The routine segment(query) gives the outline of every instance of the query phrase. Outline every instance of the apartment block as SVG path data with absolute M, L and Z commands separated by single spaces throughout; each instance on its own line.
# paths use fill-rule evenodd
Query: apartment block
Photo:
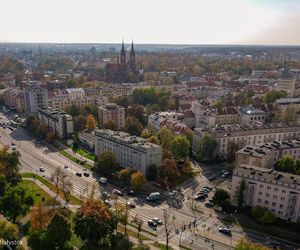
M 240 149 L 248 145 L 259 145 L 265 143 L 276 141 L 282 141 L 296 139 L 300 138 L 300 124 L 291 122 L 273 123 L 261 123 L 257 122 L 252 124 L 241 124 L 229 125 L 225 126 L 217 125 L 213 127 L 209 130 L 200 128 L 195 128 L 194 131 L 193 150 L 197 150 L 199 141 L 205 133 L 211 134 L 216 140 L 218 145 L 215 152 L 216 156 L 222 158 L 226 158 L 228 154 L 228 146 L 231 141 L 237 144 L 239 149 Z
M 72 133 L 74 133 L 73 122 L 73 117 L 69 115 L 62 111 L 56 109 L 50 108 L 44 108 L 39 110 L 38 115 L 39 120 L 49 128 L 49 131 L 53 132 L 57 137 L 62 139 L 69 138 Z
M 284 220 L 295 222 L 299 222 L 300 218 L 300 176 L 281 172 L 270 169 L 262 168 L 249 165 L 242 165 L 239 167 L 234 169 L 232 179 L 231 198 L 234 202 L 242 181 L 244 181 L 246 187 L 244 191 L 244 206 L 254 207 L 259 206 L 268 208 L 272 212 L 278 217 Z
M 275 141 L 267 143 L 260 145 L 249 145 L 240 150 L 236 152 L 236 167 L 240 166 L 242 164 L 252 165 L 257 167 L 268 168 L 273 168 L 275 164 L 282 156 L 287 155 L 295 159 L 300 159 L 300 141 L 298 138 L 297 140 L 281 141 Z
M 95 155 L 99 156 L 104 152 L 108 151 L 113 152 L 116 156 L 118 162 L 121 167 L 129 167 L 136 171 L 140 171 L 146 174 L 148 166 L 155 164 L 156 166 L 160 166 L 162 159 L 162 150 L 161 146 L 154 144 L 150 143 L 145 139 L 135 136 L 131 136 L 127 133 L 120 131 L 117 132 L 115 131 L 105 129 L 95 130 Z
M 108 103 L 104 106 L 99 106 L 98 109 L 98 116 L 99 126 L 103 128 L 104 124 L 105 124 L 110 121 L 114 123 L 117 129 L 119 130 L 123 128 L 125 124 L 125 108 L 114 103 Z
M 240 111 L 240 120 L 241 124 L 245 124 L 254 123 L 258 121 L 259 122 L 265 122 L 266 120 L 267 115 L 265 111 L 258 109 L 257 109 L 250 107 L 241 107 L 239 111 Z
M 25 90 L 24 99 L 25 112 L 28 114 L 37 114 L 40 108 L 48 108 L 49 103 L 48 96 L 48 91 L 45 87 L 45 86 L 40 83 L 36 82 L 31 82 L 33 83 L 27 83 Z
M 17 110 L 17 112 L 21 113 L 25 111 L 24 96 L 24 90 L 23 90 L 19 88 L 10 88 L 6 90 L 5 90 L 3 94 L 4 98 L 5 105 L 6 105 L 9 107 Z

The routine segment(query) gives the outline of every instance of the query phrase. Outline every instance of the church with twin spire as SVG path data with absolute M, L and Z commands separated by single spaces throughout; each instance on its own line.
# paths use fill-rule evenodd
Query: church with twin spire
M 133 43 L 132 41 L 131 48 L 129 55 L 129 59 L 127 62 L 126 57 L 126 53 L 124 44 L 124 40 L 122 43 L 122 47 L 120 53 L 120 62 L 119 60 L 119 56 L 117 57 L 117 61 L 116 63 L 112 63 L 108 62 L 106 66 L 105 74 L 106 76 L 106 80 L 110 82 L 120 83 L 125 82 L 137 82 L 139 78 L 139 70 L 136 64 L 135 56 L 135 52 Z

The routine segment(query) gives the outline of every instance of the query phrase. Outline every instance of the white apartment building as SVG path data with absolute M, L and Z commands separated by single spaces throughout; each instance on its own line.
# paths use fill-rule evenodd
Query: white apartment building
M 50 108 L 43 108 L 38 111 L 38 116 L 39 120 L 49 128 L 49 131 L 53 132 L 58 138 L 63 138 L 61 139 L 69 138 L 72 133 L 74 133 L 73 122 L 73 117 L 69 115 L 62 111 L 56 109 Z
M 239 167 L 234 169 L 232 178 L 231 199 L 234 201 L 242 181 L 244 180 L 246 185 L 244 192 L 244 206 L 256 207 L 257 206 L 265 207 L 272 212 L 278 217 L 284 220 L 295 222 L 299 222 L 300 218 L 300 176 L 268 169 L 256 167 L 249 165 L 242 165 Z
M 145 139 L 135 136 L 131 136 L 127 133 L 120 131 L 116 132 L 111 130 L 101 129 L 103 130 L 95 130 L 95 155 L 99 156 L 104 152 L 109 151 L 113 152 L 116 156 L 118 162 L 121 167 L 129 167 L 135 171 L 141 171 L 146 175 L 148 166 L 154 164 L 158 167 L 160 166 L 162 159 L 162 149 L 160 145 L 150 143 Z
M 241 165 L 241 164 L 245 164 L 265 168 L 273 168 L 275 164 L 282 156 L 287 155 L 295 159 L 300 159 L 300 141 L 298 138 L 297 140 L 281 141 L 280 142 L 276 141 L 271 142 L 260 145 L 249 145 L 236 152 L 236 160 L 235 162 L 237 167 Z
M 28 114 L 37 114 L 40 108 L 47 108 L 49 103 L 48 98 L 48 93 L 47 89 L 37 82 L 32 82 L 34 83 L 27 84 L 26 89 L 25 87 L 24 100 L 25 112 Z
M 209 130 L 198 128 L 194 128 L 193 148 L 196 152 L 200 140 L 205 133 L 211 134 L 216 140 L 218 145 L 215 152 L 216 156 L 222 158 L 226 158 L 228 154 L 228 146 L 231 141 L 237 144 L 239 149 L 240 149 L 248 145 L 259 145 L 263 143 L 271 142 L 276 141 L 296 139 L 300 138 L 300 124 L 296 123 L 290 123 L 286 122 L 282 123 L 257 123 L 259 122 L 251 124 L 239 124 L 223 126 L 217 125 Z
M 99 106 L 98 109 L 98 117 L 99 125 L 102 129 L 106 123 L 110 121 L 114 123 L 117 129 L 119 130 L 123 128 L 125 124 L 125 108 L 114 103 L 108 103 L 104 106 Z
M 240 110 L 240 122 L 241 124 L 245 124 L 254 123 L 258 121 L 259 122 L 265 122 L 267 117 L 266 112 L 262 110 L 249 107 L 241 107 Z

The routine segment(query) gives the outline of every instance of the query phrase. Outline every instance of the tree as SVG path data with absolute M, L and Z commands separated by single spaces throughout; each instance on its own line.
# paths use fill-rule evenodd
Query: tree
M 11 241 L 16 240 L 18 240 L 19 232 L 17 225 L 14 224 L 8 221 L 4 218 L 0 219 L 0 239 L 5 240 Z
M 97 172 L 102 174 L 111 176 L 118 168 L 118 165 L 116 157 L 114 153 L 109 151 L 105 151 L 107 152 L 104 152 L 97 158 L 96 169 Z
M 90 199 L 84 201 L 81 206 L 78 210 L 74 218 L 74 230 L 77 235 L 84 241 L 83 249 L 109 249 L 111 242 L 111 237 L 113 233 L 116 228 L 116 220 L 108 209 L 103 203 L 98 200 Z
M 212 199 L 213 199 L 213 203 L 220 206 L 223 210 L 228 210 L 228 208 L 230 205 L 230 196 L 227 191 L 226 191 L 222 189 L 217 189 Z
M 151 134 L 149 130 L 148 129 L 144 129 L 141 134 L 141 137 L 145 139 L 149 139 L 151 136 Z
M 56 213 L 53 217 L 50 223 L 47 228 L 46 238 L 45 240 L 48 249 L 65 249 L 70 248 L 69 242 L 71 239 L 72 232 L 71 231 L 71 227 L 66 218 L 58 213 Z
M 230 141 L 228 144 L 228 160 L 230 161 L 234 161 L 235 159 L 236 153 L 238 150 L 238 146 L 234 141 Z
M 286 98 L 287 97 L 287 93 L 284 91 L 278 91 L 272 90 L 274 91 L 271 91 L 265 94 L 264 98 L 264 102 L 268 104 L 270 104 L 277 100 L 278 99 L 282 98 Z
M 149 181 L 152 181 L 157 179 L 158 175 L 158 167 L 154 164 L 150 164 L 152 165 L 149 165 L 147 169 L 147 173 L 146 176 Z
M 66 201 L 68 202 L 68 196 L 72 190 L 73 186 L 72 182 L 70 180 L 67 175 L 62 169 L 58 167 L 55 170 L 52 174 L 50 178 L 51 182 L 53 182 L 55 186 L 56 192 L 56 199 L 60 191 L 62 191 L 64 195 Z
M 96 120 L 94 116 L 90 114 L 87 116 L 86 127 L 88 131 L 90 131 L 94 130 L 96 127 Z
M 20 154 L 18 151 L 9 152 L 7 147 L 3 147 L 0 151 L 0 174 L 6 175 L 5 176 L 8 182 L 14 185 L 20 180 L 19 168 L 20 160 L 19 162 Z
M 121 169 L 118 173 L 118 177 L 119 179 L 123 184 L 124 185 L 128 185 L 130 183 L 131 177 L 131 173 L 130 168 L 123 168 L 125 169 Z
M 131 185 L 132 189 L 136 191 L 140 191 L 143 190 L 147 181 L 143 173 L 141 172 L 136 172 L 131 175 Z
M 187 174 L 188 175 L 192 173 L 192 170 L 191 163 L 187 158 L 184 163 L 183 169 L 183 173 Z
M 159 145 L 160 144 L 158 138 L 157 137 L 153 135 L 153 137 L 152 135 L 149 139 L 149 142 L 154 144 Z
M 212 135 L 208 134 L 204 134 L 202 138 L 200 139 L 196 154 L 199 161 L 209 161 L 213 160 L 214 156 L 214 153 L 217 146 L 217 142 L 215 138 Z
M 138 215 L 136 215 L 133 220 L 133 223 L 137 225 L 137 230 L 138 230 L 137 235 L 138 239 L 140 237 L 140 233 L 142 229 L 143 221 L 144 220 L 140 219 Z
M 131 136 L 132 135 L 140 136 L 142 132 L 143 128 L 142 124 L 140 122 L 137 118 L 129 116 L 128 116 L 125 121 L 124 131 L 128 132 Z
M 69 109 L 69 113 L 73 118 L 79 116 L 80 114 L 80 108 L 77 106 L 73 104 Z
M 244 201 L 244 192 L 246 188 L 246 185 L 245 180 L 242 180 L 240 186 L 237 191 L 236 197 L 237 203 L 237 208 L 240 209 L 241 209 Z
M 296 120 L 297 118 L 297 112 L 298 110 L 296 105 L 290 104 L 287 108 L 284 114 L 283 115 L 283 119 L 284 121 L 288 121 L 291 122 Z
M 171 145 L 171 151 L 175 157 L 176 160 L 182 160 L 186 159 L 189 153 L 190 144 L 186 137 L 184 136 L 178 135 L 172 140 Z
M 45 230 L 47 227 L 55 210 L 50 210 L 45 207 L 42 203 L 39 203 L 39 204 L 31 209 L 30 218 L 30 224 L 31 230 L 35 231 L 36 230 Z
M 79 144 L 77 138 L 75 138 L 72 145 L 72 150 L 75 154 L 77 152 L 79 148 Z
M 32 197 L 31 196 L 27 196 L 25 190 L 22 188 L 18 186 L 10 186 L 1 198 L 0 201 L 0 208 L 3 212 L 3 213 L 6 217 L 11 219 L 15 223 L 17 216 L 26 214 L 28 211 L 30 206 L 32 206 L 34 201 Z
M 115 218 L 116 218 L 117 223 L 119 222 L 124 225 L 125 233 L 126 235 L 127 233 L 127 227 L 129 215 L 129 208 L 127 204 L 127 202 L 125 205 L 120 203 L 116 203 L 113 213 Z
M 113 121 L 109 120 L 103 124 L 103 127 L 104 129 L 117 130 L 117 126 L 116 125 Z
M 179 177 L 180 177 L 180 173 L 177 167 L 176 161 L 172 159 L 164 159 L 161 164 L 160 171 L 160 177 L 166 181 L 169 185 L 174 185 L 176 184 Z
M 142 105 L 138 105 L 134 104 L 134 105 L 128 107 L 127 110 L 127 115 L 133 117 L 134 117 L 143 125 L 141 126 L 146 126 L 147 124 L 147 117 L 145 115 L 144 110 L 144 106 Z
M 51 143 L 53 143 L 55 139 L 55 134 L 52 132 L 48 132 L 46 135 L 46 139 L 45 137 L 46 142 Z
M 131 250 L 132 248 L 132 243 L 131 243 L 127 234 L 123 234 L 119 232 L 116 232 L 118 233 L 112 235 L 112 238 L 111 243 L 112 241 L 111 248 L 109 249 L 114 250 Z
M 270 248 L 261 244 L 257 243 L 253 243 L 245 239 L 240 239 L 242 240 L 239 240 L 237 245 L 236 245 L 234 249 L 237 250 L 272 250 L 272 248 Z
M 276 221 L 276 216 L 270 211 L 266 208 L 265 207 L 255 206 L 257 207 L 253 207 L 251 211 L 252 215 L 257 221 L 268 224 L 272 223 Z
M 283 155 L 275 164 L 275 169 L 279 171 L 291 173 L 296 173 L 296 165 L 294 160 L 291 156 L 287 155 Z
M 157 136 L 159 141 L 162 146 L 163 149 L 167 149 L 170 150 L 171 143 L 173 138 L 173 134 L 171 130 L 167 128 L 164 127 L 162 128 L 158 131 Z
M 0 197 L 2 197 L 6 191 L 8 186 L 8 185 L 5 175 L 1 174 L 0 175 Z
M 74 129 L 76 133 L 77 131 L 77 133 L 85 129 L 85 126 L 87 122 L 87 118 L 83 115 L 81 114 L 77 116 L 74 119 Z
M 46 242 L 46 229 L 41 229 L 43 230 L 38 230 L 30 231 L 28 238 L 28 246 L 33 250 L 47 249 Z
M 164 209 L 163 212 L 163 221 L 165 233 L 166 241 L 166 249 L 169 249 L 169 237 L 171 232 L 170 221 L 170 215 L 167 209 Z

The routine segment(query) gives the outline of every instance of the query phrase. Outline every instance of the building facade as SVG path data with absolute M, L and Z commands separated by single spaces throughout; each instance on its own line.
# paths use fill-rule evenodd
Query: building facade
M 240 110 L 240 123 L 243 124 L 247 124 L 259 122 L 263 122 L 263 124 L 266 120 L 267 116 L 266 112 L 262 110 L 249 107 L 241 107 Z
M 104 106 L 99 106 L 98 109 L 98 117 L 99 125 L 102 129 L 103 128 L 105 124 L 111 121 L 116 127 L 119 130 L 123 128 L 125 124 L 125 108 L 114 103 L 108 103 Z
M 45 86 L 39 83 L 35 82 L 33 83 L 27 84 L 24 95 L 25 112 L 28 114 L 37 114 L 40 108 L 48 108 L 49 103 L 48 96 L 48 91 L 45 87 Z
M 25 111 L 24 96 L 24 90 L 23 90 L 19 88 L 12 88 L 5 90 L 5 91 L 3 95 L 4 97 L 5 106 L 6 105 L 9 107 L 17 110 L 17 112 L 21 113 Z
M 295 159 L 300 159 L 300 141 L 298 138 L 297 140 L 281 141 L 275 141 L 267 143 L 260 145 L 249 145 L 236 152 L 236 160 L 235 162 L 237 167 L 243 164 L 251 165 L 253 166 L 265 168 L 273 168 L 276 162 L 283 156 L 287 155 Z
M 74 127 L 73 120 L 72 116 L 69 115 L 62 111 L 56 110 L 58 109 L 48 108 L 44 108 L 39 110 L 38 115 L 39 120 L 49 128 L 49 131 L 53 132 L 58 138 L 65 139 L 70 137 L 70 135 L 74 133 Z
M 148 167 L 153 164 L 159 167 L 161 163 L 162 159 L 162 150 L 161 146 L 154 144 L 150 143 L 145 139 L 135 136 L 131 136 L 127 133 L 120 131 L 116 132 L 111 130 L 101 129 L 103 130 L 95 130 L 95 155 L 99 156 L 104 152 L 109 151 L 114 153 L 120 166 L 123 167 L 129 167 L 135 171 L 142 171 L 146 176 Z
M 234 202 L 242 181 L 245 181 L 244 200 L 243 206 L 255 207 L 258 206 L 265 207 L 281 219 L 296 222 L 300 222 L 300 176 L 268 169 L 256 167 L 249 165 L 242 165 L 239 167 L 234 169 L 232 179 L 231 198 Z
M 217 143 L 217 147 L 215 151 L 215 156 L 222 158 L 227 158 L 228 152 L 230 142 L 234 142 L 238 147 L 240 149 L 248 145 L 259 145 L 265 143 L 276 141 L 288 140 L 297 139 L 300 137 L 300 124 L 296 123 L 286 123 L 260 123 L 246 124 L 240 125 L 238 124 L 234 125 L 220 126 L 220 125 L 213 127 L 209 130 L 198 128 L 194 128 L 193 150 L 197 150 L 199 142 L 202 137 L 205 133 L 209 133 L 216 139 Z

